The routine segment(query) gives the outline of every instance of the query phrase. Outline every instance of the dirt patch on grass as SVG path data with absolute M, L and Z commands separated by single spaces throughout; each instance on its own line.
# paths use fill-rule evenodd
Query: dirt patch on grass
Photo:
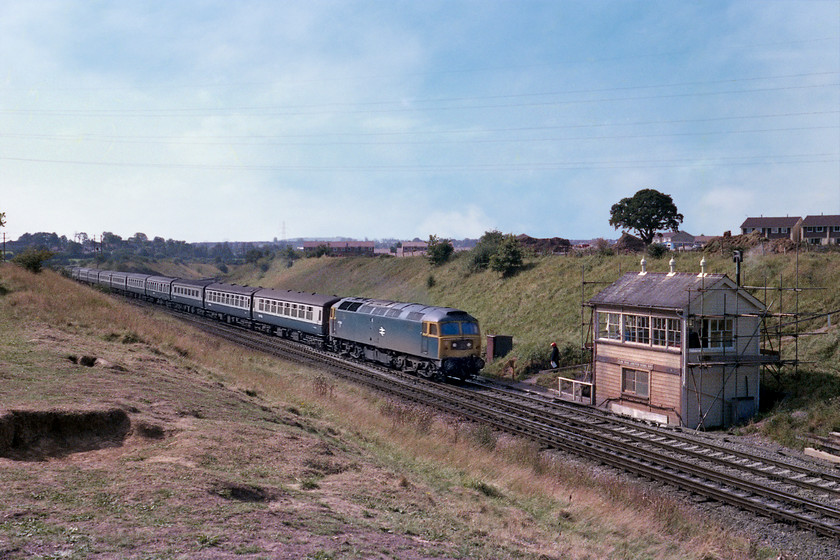
M 107 410 L 75 411 L 49 410 L 44 411 L 30 410 L 15 410 L 6 412 L 0 415 L 0 456 L 19 461 L 41 461 L 49 458 L 62 457 L 74 453 L 121 446 L 130 431 L 131 423 L 126 412 L 121 409 L 114 408 Z

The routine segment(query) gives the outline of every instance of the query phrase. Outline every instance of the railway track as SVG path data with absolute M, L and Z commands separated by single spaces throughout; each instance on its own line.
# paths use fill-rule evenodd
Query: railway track
M 206 332 L 258 351 L 328 369 L 331 373 L 396 396 L 533 440 L 547 447 L 564 451 L 653 480 L 663 482 L 697 495 L 804 528 L 826 537 L 840 540 L 840 474 L 821 471 L 793 462 L 752 453 L 706 438 L 618 417 L 605 412 L 488 383 L 471 383 L 460 386 L 431 383 L 413 376 L 347 360 L 326 352 L 320 352 L 307 346 L 178 312 L 179 317 Z

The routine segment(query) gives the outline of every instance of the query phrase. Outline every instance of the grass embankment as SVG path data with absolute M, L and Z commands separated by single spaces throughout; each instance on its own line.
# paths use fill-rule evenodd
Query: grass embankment
M 553 340 L 573 354 L 588 334 L 590 315 L 587 308 L 581 315 L 581 303 L 624 273 L 639 270 L 640 255 L 596 255 L 580 257 L 553 256 L 528 259 L 525 269 L 509 279 L 489 271 L 473 274 L 467 272 L 467 258 L 457 256 L 445 266 L 434 268 L 422 257 L 405 258 L 347 259 L 334 258 L 302 259 L 289 268 L 281 261 L 266 261 L 267 271 L 255 266 L 242 267 L 233 274 L 234 282 L 300 290 L 411 301 L 456 307 L 466 310 L 478 318 L 485 334 L 513 335 L 515 344 L 514 353 L 520 373 L 548 367 L 549 343 Z M 830 318 L 825 316 L 794 325 L 790 316 L 781 319 L 783 337 L 773 339 L 773 349 L 781 346 L 785 360 L 800 359 L 799 367 L 786 367 L 781 374 L 767 373 L 764 380 L 767 391 L 783 397 L 773 409 L 764 411 L 746 431 L 758 431 L 786 445 L 801 449 L 808 441 L 802 435 L 825 435 L 840 428 L 840 253 L 762 254 L 760 247 L 746 254 L 742 269 L 742 285 L 766 287 L 752 292 L 769 307 L 770 314 L 790 314 L 798 311 L 803 317 L 835 312 Z M 699 271 L 702 257 L 707 260 L 707 273 L 726 273 L 734 280 L 736 272 L 730 255 L 683 253 L 656 259 L 646 257 L 648 271 L 668 272 L 670 257 L 675 257 L 677 271 Z M 775 332 L 778 321 L 769 317 L 767 326 Z
M 102 440 L 94 451 L 62 454 L 61 442 L 72 434 L 54 434 L 51 448 L 30 440 L 29 444 L 49 453 L 46 461 L 0 460 L 0 483 L 5 490 L 0 506 L 0 556 L 5 558 L 178 557 L 370 558 L 765 558 L 773 556 L 668 500 L 618 480 L 542 454 L 532 445 L 382 398 L 323 377 L 318 372 L 251 353 L 197 333 L 158 312 L 141 310 L 47 272 L 37 277 L 8 265 L 0 266 L 0 377 L 0 397 L 6 410 L 80 411 L 118 408 L 128 414 L 133 428 L 126 440 Z M 98 358 L 93 368 L 78 365 L 80 355 Z M 81 429 L 75 437 L 97 437 Z

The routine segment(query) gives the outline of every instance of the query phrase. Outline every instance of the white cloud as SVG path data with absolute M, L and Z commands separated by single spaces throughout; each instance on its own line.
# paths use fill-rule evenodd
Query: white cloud
M 477 238 L 487 231 L 493 229 L 492 220 L 486 215 L 482 209 L 474 205 L 469 205 L 464 208 L 457 209 L 433 211 L 419 222 L 416 228 L 419 232 L 417 236 L 423 238 L 429 235 L 437 235 L 441 237 L 460 239 L 465 238 Z

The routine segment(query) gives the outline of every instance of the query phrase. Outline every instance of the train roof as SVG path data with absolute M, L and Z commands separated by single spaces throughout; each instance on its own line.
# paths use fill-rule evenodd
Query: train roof
M 242 286 L 234 284 L 215 282 L 205 286 L 208 290 L 245 295 L 250 295 L 261 289 L 257 287 Z
M 208 286 L 212 284 L 217 283 L 217 279 L 188 279 L 178 278 L 173 282 L 173 286 L 176 285 L 182 285 L 198 287 L 203 287 Z
M 146 280 L 149 281 L 153 281 L 165 283 L 168 282 L 170 283 L 174 281 L 179 280 L 178 279 L 174 277 L 160 276 L 146 276 Z
M 466 312 L 455 308 L 442 307 L 419 304 L 367 298 L 347 297 L 333 305 L 337 308 L 344 311 L 399 318 L 411 321 L 442 321 L 447 319 L 461 321 L 476 321 L 476 319 Z
M 331 305 L 342 298 L 332 295 L 327 295 L 315 293 L 299 292 L 291 290 L 285 290 L 266 288 L 260 288 L 253 296 L 281 300 L 285 302 L 300 303 L 314 306 L 323 307 Z

